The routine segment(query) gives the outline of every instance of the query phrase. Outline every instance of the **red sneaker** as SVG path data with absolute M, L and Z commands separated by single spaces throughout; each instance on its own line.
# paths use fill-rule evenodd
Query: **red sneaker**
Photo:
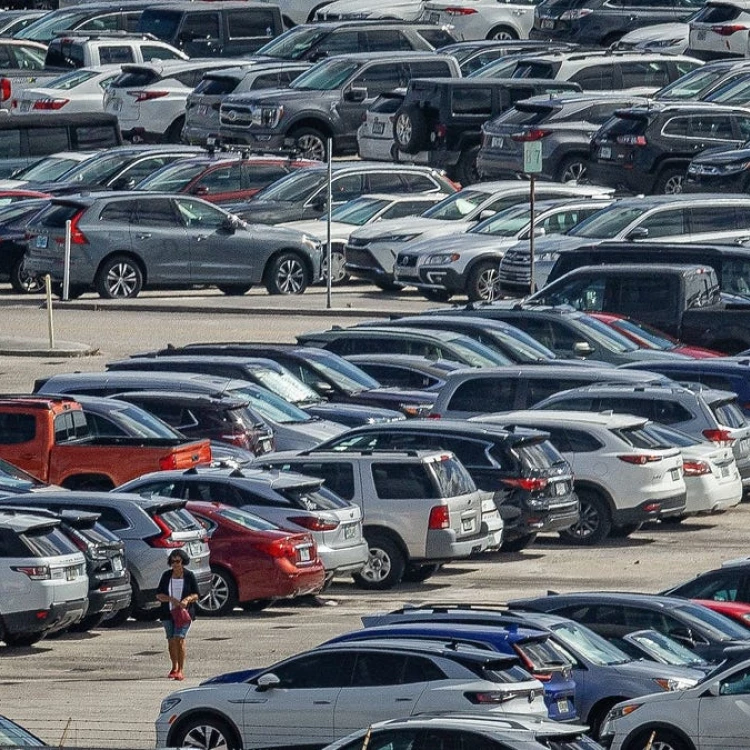
M 173 678 L 177 681 L 181 681 L 184 680 L 184 676 L 182 672 L 178 671 L 174 674 Z
M 178 670 L 177 669 L 173 669 L 169 672 L 168 677 L 168 678 L 173 679 L 178 674 Z

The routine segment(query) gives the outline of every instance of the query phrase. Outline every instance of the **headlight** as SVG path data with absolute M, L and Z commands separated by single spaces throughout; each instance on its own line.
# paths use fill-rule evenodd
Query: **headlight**
M 456 253 L 441 253 L 428 256 L 423 263 L 426 265 L 436 264 L 437 265 L 455 262 L 460 259 L 460 254 Z
M 556 252 L 543 252 L 535 255 L 535 259 L 538 261 L 545 261 L 550 262 L 556 260 L 558 255 Z
M 160 713 L 165 713 L 171 710 L 177 706 L 180 702 L 180 698 L 173 698 L 175 697 L 165 699 L 161 702 Z
M 257 126 L 265 128 L 275 128 L 283 115 L 284 109 L 283 105 L 254 105 L 250 107 L 251 120 L 251 124 Z
M 413 233 L 411 234 L 397 234 L 375 238 L 371 241 L 382 242 L 407 242 L 416 238 L 421 235 L 418 233 Z
M 653 681 L 664 691 L 675 691 L 687 689 L 697 684 L 697 680 L 686 678 L 657 678 Z
M 674 39 L 660 40 L 654 40 L 642 43 L 639 47 L 644 49 L 659 48 L 664 48 L 678 45 L 685 42 L 680 38 L 672 38 Z
M 623 703 L 611 709 L 605 718 L 604 723 L 605 723 L 622 718 L 630 714 L 642 706 L 644 704 L 636 703 Z

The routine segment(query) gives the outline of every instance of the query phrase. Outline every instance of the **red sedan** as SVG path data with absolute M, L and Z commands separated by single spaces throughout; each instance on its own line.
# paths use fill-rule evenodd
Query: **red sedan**
M 588 314 L 611 327 L 638 345 L 641 349 L 653 349 L 674 352 L 698 359 L 723 356 L 720 352 L 708 349 L 683 344 L 665 333 L 647 324 L 636 321 L 628 317 L 611 313 L 589 312 Z
M 691 601 L 704 606 L 737 622 L 746 628 L 750 629 L 750 605 L 746 603 L 737 601 L 724 601 L 709 599 L 694 599 Z
M 211 590 L 199 603 L 200 610 L 206 615 L 219 616 L 228 614 L 238 605 L 249 611 L 260 611 L 274 600 L 318 593 L 324 584 L 325 571 L 313 539 L 309 534 L 287 531 L 248 512 L 224 504 L 196 501 L 189 501 L 186 508 L 201 521 L 208 530 L 212 575 Z

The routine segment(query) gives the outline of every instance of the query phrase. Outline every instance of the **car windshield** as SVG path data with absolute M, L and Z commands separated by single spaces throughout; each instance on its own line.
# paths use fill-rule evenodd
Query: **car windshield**
M 275 394 L 263 388 L 253 388 L 249 386 L 239 387 L 230 389 L 228 393 L 248 400 L 251 407 L 259 413 L 265 420 L 282 424 L 303 423 L 314 421 L 313 417 Z
M 59 176 L 59 182 L 69 182 L 87 184 L 97 184 L 104 181 L 118 170 L 124 164 L 126 157 L 121 154 L 104 154 L 81 163 Z
M 704 666 L 708 663 L 684 646 L 665 635 L 653 630 L 648 630 L 629 634 L 626 638 L 636 644 L 656 661 L 677 666 Z
M 321 399 L 317 392 L 297 378 L 289 372 L 279 371 L 265 367 L 252 367 L 252 374 L 258 382 L 270 391 L 280 396 L 286 401 L 295 404 L 319 403 Z
M 11 747 L 14 746 L 28 747 L 47 746 L 44 742 L 9 719 L 0 716 L 0 744 Z
M 580 324 L 586 328 L 587 334 L 599 344 L 610 350 L 621 353 L 638 351 L 639 347 L 624 336 L 600 321 L 586 315 L 582 315 L 577 319 Z
M 327 35 L 326 31 L 313 27 L 299 26 L 289 30 L 266 44 L 257 51 L 257 55 L 294 60 L 302 58 L 307 51 Z
M 571 236 L 598 239 L 613 239 L 644 213 L 646 207 L 625 206 L 613 205 L 601 210 L 571 229 L 567 234 Z
M 670 350 L 676 348 L 676 342 L 668 336 L 646 324 L 638 323 L 626 318 L 614 320 L 612 327 L 631 334 L 647 343 L 651 348 L 663 350 Z
M 721 79 L 727 74 L 727 69 L 712 69 L 708 66 L 694 70 L 656 92 L 654 98 L 660 100 L 688 100 L 695 99 L 701 92 Z
M 474 367 L 490 367 L 508 365 L 513 364 L 509 358 L 497 351 L 466 336 L 462 336 L 450 339 L 450 344 L 456 355 L 461 357 L 461 362 Z M 446 358 L 452 358 L 448 355 Z
M 378 199 L 364 196 L 348 202 L 332 211 L 331 217 L 332 221 L 358 226 L 361 226 L 367 223 L 377 214 L 392 202 L 386 199 Z M 321 217 L 320 221 L 325 222 L 327 217 Z
M 338 385 L 342 389 L 351 392 L 380 388 L 380 383 L 362 370 L 342 358 L 329 356 L 323 353 L 310 352 L 307 356 L 307 360 L 310 366 Z
M 516 237 L 529 226 L 531 215 L 529 204 L 521 204 L 509 208 L 499 212 L 470 230 L 471 233 L 486 234 L 501 237 Z
M 84 68 L 73 70 L 49 81 L 44 83 L 44 88 L 60 90 L 70 90 L 78 86 L 99 75 L 97 71 Z
M 187 184 L 202 173 L 207 166 L 203 164 L 182 164 L 178 162 L 164 167 L 146 178 L 135 187 L 136 190 L 141 190 L 159 192 L 178 192 Z
M 511 350 L 516 361 L 521 362 L 536 362 L 556 358 L 555 354 L 537 342 L 529 342 L 524 338 L 513 335 L 504 330 L 491 328 L 484 330 L 483 335 L 487 341 L 486 345 L 501 352 Z
M 430 208 L 422 214 L 422 217 L 450 221 L 456 221 L 464 219 L 471 213 L 481 204 L 491 197 L 491 194 L 484 191 L 468 189 L 464 189 L 459 192 L 452 195 Z
M 325 177 L 325 172 L 317 169 L 305 169 L 293 172 L 278 180 L 265 189 L 256 194 L 251 203 L 259 201 L 280 201 L 296 203 L 304 201 L 321 186 Z
M 750 640 L 750 631 L 727 617 L 700 605 L 684 604 L 678 608 L 681 619 L 689 625 L 695 626 L 710 638 L 721 641 L 734 640 Z
M 516 642 L 514 648 L 533 671 L 542 671 L 555 668 L 570 666 L 570 662 L 566 659 L 553 640 L 545 637 Z
M 750 78 L 744 77 L 722 87 L 705 97 L 705 101 L 711 101 L 728 105 L 745 106 L 750 100 Z
M 331 59 L 318 64 L 308 71 L 303 73 L 290 84 L 288 88 L 299 90 L 309 90 L 328 91 L 340 88 L 348 78 L 359 69 L 360 64 L 343 60 Z
M 83 15 L 80 10 L 71 10 L 70 12 L 64 13 L 56 12 L 46 15 L 15 34 L 15 38 L 35 40 L 46 42 L 51 40 L 60 32 L 70 29 L 75 26 L 76 21 Z
M 515 70 L 519 63 L 518 59 L 514 58 L 508 59 L 501 58 L 492 62 L 477 70 L 469 74 L 468 78 L 510 78 Z
M 53 155 L 39 160 L 28 167 L 20 170 L 14 173 L 12 179 L 16 180 L 40 182 L 49 181 L 55 181 L 62 175 L 69 171 L 81 163 L 80 159 L 69 157 L 62 157 Z
M 575 654 L 598 666 L 611 666 L 628 662 L 632 660 L 620 649 L 589 629 L 571 621 L 564 623 L 557 624 L 550 626 L 553 632 L 563 645 Z

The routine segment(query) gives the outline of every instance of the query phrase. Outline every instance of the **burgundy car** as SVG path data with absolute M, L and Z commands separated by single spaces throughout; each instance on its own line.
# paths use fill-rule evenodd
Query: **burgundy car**
M 324 584 L 325 569 L 318 555 L 316 545 L 311 535 L 285 530 L 246 511 L 219 503 L 191 500 L 186 507 L 207 529 L 209 536 L 210 558 L 212 575 L 210 592 L 199 602 L 200 611 L 207 615 L 220 616 L 228 614 L 239 605 L 247 611 L 259 611 L 275 600 L 292 598 L 319 592 Z

